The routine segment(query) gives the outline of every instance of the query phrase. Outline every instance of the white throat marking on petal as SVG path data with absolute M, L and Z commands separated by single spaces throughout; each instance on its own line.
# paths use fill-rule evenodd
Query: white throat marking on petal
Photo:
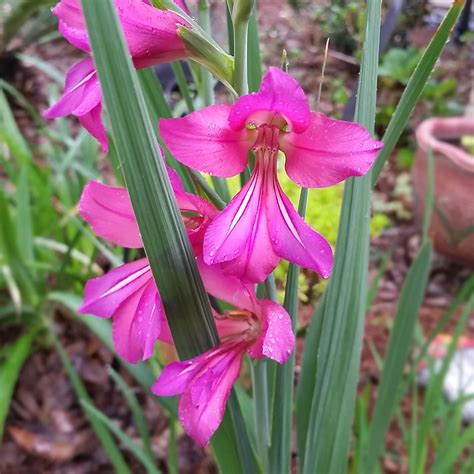
M 227 236 L 233 230 L 242 216 L 251 198 L 257 184 L 257 174 L 255 174 L 255 176 L 254 180 L 251 184 L 237 212 L 232 221 L 228 231 Z
M 300 244 L 304 247 L 304 245 L 287 211 L 279 192 L 278 186 L 274 181 L 274 190 L 279 208 L 287 226 L 293 235 Z
M 145 267 L 138 271 L 130 275 L 126 278 L 120 281 L 115 285 L 100 296 L 99 298 L 103 298 L 110 295 L 115 292 L 120 290 L 140 277 L 149 271 L 150 269 L 149 265 L 146 265 Z

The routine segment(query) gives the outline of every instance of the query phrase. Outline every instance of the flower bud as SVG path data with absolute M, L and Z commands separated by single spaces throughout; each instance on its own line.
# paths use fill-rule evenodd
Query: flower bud
M 203 32 L 193 27 L 178 26 L 178 34 L 186 48 L 191 54 L 191 58 L 206 68 L 228 87 L 232 89 L 231 85 L 233 78 L 234 62 L 233 58 L 222 50 L 217 43 L 210 41 L 208 37 L 204 36 Z

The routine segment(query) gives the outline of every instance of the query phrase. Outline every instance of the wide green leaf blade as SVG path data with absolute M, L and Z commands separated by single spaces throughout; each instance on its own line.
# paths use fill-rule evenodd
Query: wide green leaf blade
M 153 128 L 148 116 L 144 99 L 123 36 L 112 0 L 81 0 L 106 107 L 109 115 L 114 139 L 148 259 L 156 282 L 159 287 L 162 301 L 177 350 L 182 359 L 188 359 L 206 351 L 219 342 L 208 298 L 203 286 L 196 264 L 169 181 Z M 235 398 L 231 394 L 229 407 L 232 417 L 226 416 L 214 439 L 225 433 L 226 457 L 236 466 L 240 466 L 239 457 L 251 463 L 246 469 L 257 470 L 246 431 L 239 428 L 238 435 L 234 430 L 237 421 L 242 418 L 237 403 L 232 403 Z M 229 426 L 231 417 L 234 424 Z
M 384 146 L 375 163 L 372 170 L 372 183 L 375 184 L 384 165 L 392 152 L 402 133 L 415 106 L 418 101 L 429 78 L 442 52 L 464 4 L 464 0 L 455 0 L 452 4 L 447 14 L 423 54 L 405 89 L 384 135 L 383 140 Z
M 120 31 L 115 9 L 110 1 L 97 2 L 84 0 L 83 7 L 106 106 L 109 114 L 114 139 L 149 262 L 159 289 L 178 352 L 182 358 L 190 358 L 212 347 L 218 340 L 207 295 L 203 287 L 194 258 L 168 178 L 152 125 L 149 120 L 143 95 Z
M 313 357 L 317 357 L 316 376 L 309 374 L 308 378 L 315 377 L 315 384 L 312 396 L 311 407 L 298 405 L 296 409 L 309 416 L 304 452 L 300 453 L 300 465 L 304 474 L 323 473 L 328 474 L 344 472 L 346 468 L 358 375 L 367 289 L 370 189 L 371 180 L 370 173 L 366 177 L 349 179 L 345 187 L 333 273 L 324 302 L 324 311 L 318 316 L 323 320 L 317 349 L 313 341 L 307 339 L 304 350 L 313 352 Z M 364 44 L 355 120 L 372 132 L 374 128 L 376 99 L 381 7 L 380 1 L 368 0 Z

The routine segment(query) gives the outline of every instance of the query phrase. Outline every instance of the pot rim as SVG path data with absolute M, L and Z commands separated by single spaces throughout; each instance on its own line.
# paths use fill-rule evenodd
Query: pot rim
M 442 141 L 442 139 L 448 139 L 459 138 L 464 135 L 474 135 L 474 118 L 468 117 L 435 117 L 423 121 L 416 129 L 416 136 L 419 147 L 426 152 L 431 149 L 434 152 L 440 153 L 453 162 L 467 171 L 474 172 L 474 156 L 457 146 Z

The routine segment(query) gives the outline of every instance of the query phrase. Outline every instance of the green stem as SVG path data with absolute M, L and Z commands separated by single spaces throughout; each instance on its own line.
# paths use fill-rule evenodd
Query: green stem
M 243 95 L 248 93 L 247 62 L 248 38 L 248 32 L 249 20 L 247 19 L 234 20 L 234 59 L 235 63 L 234 76 L 234 88 L 239 95 Z
M 247 65 L 248 58 L 247 54 L 248 50 L 248 36 L 249 18 L 245 16 L 239 15 L 233 14 L 234 40 L 234 88 L 239 95 L 249 94 Z M 240 181 L 242 188 L 250 177 L 250 173 L 248 167 L 240 175 Z
M 181 62 L 177 61 L 171 63 L 171 65 L 183 98 L 185 101 L 189 112 L 194 112 L 194 105 L 189 89 L 184 72 Z
M 207 106 L 213 104 L 214 100 L 213 88 L 212 79 L 210 72 L 206 69 L 202 67 L 201 69 L 202 87 L 202 95 L 204 103 Z M 207 35 L 210 36 L 211 27 L 210 16 L 210 8 L 208 0 L 199 0 L 198 7 L 198 16 L 200 25 Z
M 285 473 L 291 471 L 291 449 L 292 419 L 295 354 L 294 350 L 284 365 L 276 367 L 274 378 L 274 387 L 284 387 L 284 389 L 275 391 L 272 407 L 272 431 L 270 457 L 270 472 L 281 473 Z M 296 329 L 298 308 L 298 278 L 300 270 L 299 266 L 291 263 L 288 270 L 284 303 L 284 307 L 291 317 L 293 333 Z M 299 215 L 304 218 L 306 212 L 308 192 L 307 188 L 302 188 L 301 190 L 298 208 Z
M 267 365 L 266 361 L 257 360 L 251 365 L 251 369 L 255 418 L 256 440 L 258 455 L 261 461 L 264 472 L 268 472 L 269 465 L 268 452 L 270 445 L 270 431 L 268 403 L 269 398 L 268 389 L 268 384 Z
M 203 67 L 201 69 L 201 76 L 202 96 L 204 105 L 208 106 L 214 103 L 213 79 L 209 71 Z M 198 16 L 200 25 L 204 31 L 209 36 L 211 36 L 211 32 L 210 9 L 208 0 L 199 0 L 198 7 Z M 231 198 L 229 189 L 227 183 L 224 179 L 214 176 L 211 177 L 214 188 L 221 199 L 226 202 L 229 202 Z
M 269 452 L 271 441 L 271 424 L 270 415 L 272 412 L 273 400 L 275 377 L 275 364 L 272 362 L 254 361 L 251 368 L 255 421 L 256 435 L 256 445 L 259 457 L 261 461 L 264 472 L 269 472 Z M 277 294 L 274 275 L 270 274 L 263 284 L 267 298 L 276 301 Z
M 220 210 L 221 210 L 226 206 L 226 202 L 220 196 L 209 184 L 201 174 L 197 171 L 190 169 L 190 173 L 192 177 L 195 182 L 204 192 L 212 203 Z

